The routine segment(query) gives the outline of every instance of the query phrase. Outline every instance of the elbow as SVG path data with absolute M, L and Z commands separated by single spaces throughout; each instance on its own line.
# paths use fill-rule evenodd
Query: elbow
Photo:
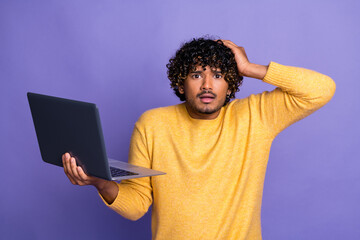
M 134 221 L 136 221 L 140 219 L 147 211 L 134 211 L 130 214 L 128 213 L 122 214 L 122 216 L 129 220 Z
M 317 106 L 316 108 L 322 107 L 323 106 L 329 102 L 333 97 L 335 93 L 336 89 L 336 85 L 334 81 L 329 77 L 324 75 L 325 77 L 322 78 L 321 81 L 318 81 L 318 84 L 316 88 L 315 87 L 316 91 L 317 92 L 312 95 L 314 96 L 309 98 L 310 102 L 311 102 Z
M 322 97 L 325 103 L 325 104 L 329 102 L 333 97 L 335 93 L 336 89 L 336 85 L 334 81 L 329 77 L 326 78 L 327 84 L 325 86 L 324 90 L 323 88 L 323 93 Z
M 324 75 L 325 77 L 321 78 L 321 81 L 318 81 L 318 85 L 314 88 L 315 90 L 312 94 L 307 97 L 303 103 L 305 104 L 309 103 L 312 105 L 311 109 L 316 110 L 322 107 L 328 103 L 333 97 L 335 93 L 336 89 L 336 85 L 334 81 L 329 77 Z
M 123 199 L 123 203 L 126 203 L 120 208 L 116 210 L 118 210 L 117 212 L 119 213 L 125 218 L 132 221 L 136 221 L 146 214 L 147 213 L 149 208 L 152 203 L 151 198 L 149 198 L 144 196 L 142 197 L 127 199 L 128 200 Z

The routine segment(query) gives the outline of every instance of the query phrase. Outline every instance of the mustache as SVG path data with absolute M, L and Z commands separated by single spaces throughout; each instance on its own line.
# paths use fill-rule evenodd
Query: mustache
M 204 94 L 209 94 L 213 95 L 214 99 L 215 98 L 218 96 L 216 94 L 209 90 L 205 90 L 196 95 L 196 97 L 200 97 Z

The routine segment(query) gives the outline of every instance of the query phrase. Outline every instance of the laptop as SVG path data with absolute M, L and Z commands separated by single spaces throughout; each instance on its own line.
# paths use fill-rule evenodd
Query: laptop
M 68 151 L 76 160 L 77 164 L 81 166 L 87 174 L 93 176 L 108 180 L 120 181 L 126 179 L 145 177 L 165 174 L 164 172 L 133 165 L 124 162 L 111 159 L 107 157 L 98 108 L 95 104 L 28 92 L 27 95 L 34 124 L 41 155 L 44 162 L 63 167 L 62 162 L 62 155 Z

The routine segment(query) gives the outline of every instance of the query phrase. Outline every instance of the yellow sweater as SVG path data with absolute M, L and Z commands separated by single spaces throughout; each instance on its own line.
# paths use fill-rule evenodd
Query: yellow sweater
M 129 163 L 166 172 L 167 175 L 129 180 L 125 180 L 118 184 L 119 192 L 115 201 L 109 207 L 128 219 L 135 220 L 141 217 L 153 202 L 152 219 L 152 229 L 153 239 L 177 240 L 206 239 L 261 239 L 261 205 L 264 179 L 271 143 L 278 133 L 291 124 L 307 116 L 328 102 L 335 92 L 335 84 L 329 77 L 313 71 L 300 68 L 285 66 L 272 62 L 263 81 L 279 87 L 272 91 L 250 96 L 247 98 L 235 100 L 221 109 L 219 116 L 213 120 L 204 120 L 194 119 L 189 116 L 184 104 L 149 110 L 142 115 L 135 125 L 131 141 L 129 156 Z

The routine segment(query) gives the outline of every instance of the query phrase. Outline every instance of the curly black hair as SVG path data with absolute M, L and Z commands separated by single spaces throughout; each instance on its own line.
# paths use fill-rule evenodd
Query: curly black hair
M 229 102 L 231 98 L 235 98 L 235 92 L 238 92 L 244 78 L 239 74 L 234 56 L 231 50 L 223 44 L 222 40 L 217 40 L 201 38 L 193 39 L 194 40 L 184 43 L 176 53 L 174 57 L 170 59 L 168 64 L 166 66 L 168 69 L 167 73 L 168 77 L 171 82 L 171 87 L 176 95 L 180 98 L 181 101 L 185 101 L 185 95 L 179 92 L 179 86 L 183 86 L 184 82 L 190 71 L 195 71 L 198 64 L 204 68 L 208 66 L 211 68 L 219 68 L 224 75 L 224 79 L 228 84 L 231 92 L 230 96 L 226 98 L 225 105 Z

